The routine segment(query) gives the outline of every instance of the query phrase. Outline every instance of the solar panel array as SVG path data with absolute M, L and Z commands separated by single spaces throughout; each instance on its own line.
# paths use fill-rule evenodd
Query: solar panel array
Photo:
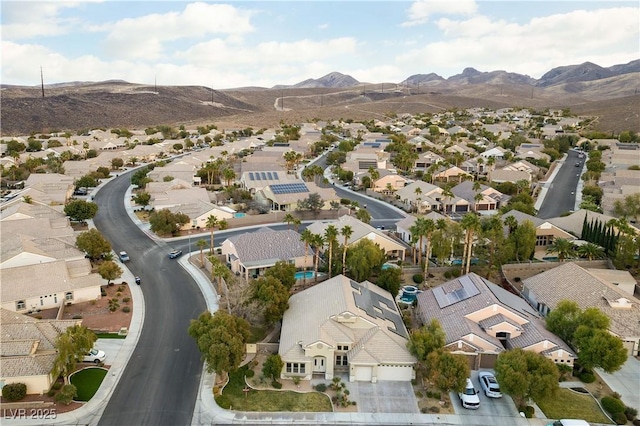
M 405 329 L 403 321 L 396 308 L 395 302 L 380 295 L 374 292 L 354 281 L 351 281 L 351 287 L 356 290 L 353 293 L 355 303 L 357 307 L 365 311 L 370 317 L 385 319 L 393 323 L 394 327 L 387 327 L 390 331 L 403 337 L 408 338 Z
M 381 144 L 380 143 L 372 142 L 364 142 L 363 145 L 369 147 L 376 148 L 380 148 Z
M 253 181 L 258 180 L 279 180 L 279 178 L 277 172 L 248 172 L 248 174 L 249 180 Z
M 304 183 L 291 183 L 287 184 L 276 184 L 270 185 L 271 191 L 275 194 L 291 194 L 305 192 L 309 192 L 309 190 Z
M 435 297 L 438 304 L 441 309 L 474 296 L 480 293 L 478 289 L 468 276 L 461 276 L 458 280 L 463 287 L 448 293 L 445 293 L 442 287 L 438 287 L 433 290 L 434 297 Z

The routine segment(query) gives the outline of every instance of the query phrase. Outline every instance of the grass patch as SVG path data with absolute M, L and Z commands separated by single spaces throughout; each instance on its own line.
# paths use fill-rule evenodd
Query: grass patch
M 590 395 L 584 395 L 576 393 L 564 388 L 560 388 L 555 395 L 550 395 L 536 401 L 540 409 L 545 413 L 546 417 L 554 419 L 567 418 L 583 419 L 591 423 L 612 424 L 611 422 L 602 411 L 598 405 Z
M 274 391 L 252 390 L 245 395 L 244 390 L 245 386 L 244 376 L 249 369 L 246 365 L 234 372 L 230 373 L 230 380 L 223 390 L 223 396 L 228 399 L 233 410 L 246 411 L 254 411 L 277 412 L 281 411 L 298 412 L 331 412 L 332 408 L 331 404 L 327 396 L 317 392 L 301 393 L 290 391 Z
M 89 367 L 79 371 L 71 376 L 71 384 L 75 385 L 77 389 L 77 394 L 76 401 L 89 401 L 95 394 L 107 373 L 107 370 L 102 368 Z
M 98 339 L 124 339 L 128 336 L 125 335 L 121 335 L 117 333 L 95 333 Z

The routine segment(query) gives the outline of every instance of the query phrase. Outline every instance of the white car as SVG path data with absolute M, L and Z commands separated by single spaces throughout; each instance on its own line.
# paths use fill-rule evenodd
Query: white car
M 467 409 L 479 409 L 480 401 L 478 396 L 478 392 L 475 388 L 470 378 L 467 378 L 465 389 L 460 393 L 458 394 L 461 402 L 462 406 Z
M 84 362 L 92 362 L 98 364 L 105 361 L 106 357 L 106 355 L 104 351 L 98 350 L 94 348 L 93 348 L 84 356 L 83 361 Z
M 501 398 L 502 396 L 499 385 L 494 375 L 490 372 L 482 371 L 477 374 L 482 388 L 486 396 L 492 398 Z

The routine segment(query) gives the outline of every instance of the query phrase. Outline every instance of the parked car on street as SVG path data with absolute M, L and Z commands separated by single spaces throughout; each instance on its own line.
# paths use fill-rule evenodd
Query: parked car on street
M 141 280 L 140 277 L 136 276 L 135 279 L 136 284 L 139 285 L 141 284 Z
M 120 261 L 124 263 L 125 262 L 129 261 L 130 259 L 126 251 L 121 251 L 118 256 L 119 256 Z
M 179 257 L 183 254 L 182 250 L 172 250 L 169 254 L 169 258 L 172 259 L 178 258 Z
M 486 371 L 482 371 L 478 373 L 478 377 L 482 388 L 486 396 L 492 398 L 501 398 L 502 396 L 499 385 L 493 373 Z
M 462 393 L 458 393 L 462 406 L 467 409 L 479 409 L 480 401 L 478 396 L 478 392 L 475 388 L 470 378 L 467 378 L 466 386 Z
M 106 355 L 104 351 L 103 351 L 93 348 L 84 356 L 83 361 L 84 362 L 92 362 L 98 364 L 102 362 L 106 359 Z

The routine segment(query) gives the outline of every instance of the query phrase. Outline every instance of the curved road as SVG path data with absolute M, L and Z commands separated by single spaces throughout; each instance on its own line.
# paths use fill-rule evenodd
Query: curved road
M 583 171 L 584 163 L 586 158 L 579 159 L 579 152 L 570 149 L 565 160 L 547 191 L 547 193 L 538 212 L 537 217 L 546 219 L 560 216 L 563 213 L 574 210 L 575 206 L 576 197 L 575 193 Z M 581 165 L 578 167 L 574 166 L 577 162 Z
M 101 233 L 107 237 L 116 252 L 126 250 L 132 260 L 126 265 L 133 274 L 141 277 L 145 306 L 145 316 L 142 331 L 137 345 L 122 376 L 101 417 L 99 425 L 191 425 L 203 364 L 199 350 L 187 331 L 191 319 L 196 318 L 206 309 L 205 301 L 197 285 L 186 272 L 167 256 L 168 250 L 166 244 L 152 240 L 131 221 L 124 207 L 123 200 L 129 181 L 128 173 L 117 177 L 98 192 L 94 201 L 100 206 L 94 222 Z

